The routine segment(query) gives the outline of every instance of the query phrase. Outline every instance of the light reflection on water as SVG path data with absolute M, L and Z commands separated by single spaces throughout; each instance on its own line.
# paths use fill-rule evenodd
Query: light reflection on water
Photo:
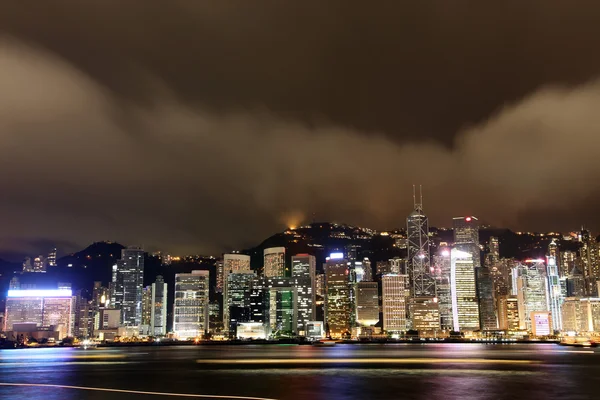
M 428 344 L 424 345 L 339 345 L 331 348 L 304 346 L 203 346 L 97 349 L 89 351 L 61 348 L 0 351 L 0 381 L 56 384 L 170 392 L 239 395 L 285 399 L 335 400 L 342 399 L 425 399 L 429 400 L 506 398 L 511 399 L 579 399 L 596 398 L 596 380 L 600 373 L 600 351 L 596 350 L 572 350 L 553 345 L 518 345 Z M 360 358 L 473 358 L 473 363 L 446 365 L 411 365 L 376 368 L 362 364 L 349 368 L 280 368 L 262 368 L 259 364 L 248 368 L 213 368 L 207 365 L 197 366 L 196 359 Z M 52 400 L 65 399 L 160 399 L 160 397 L 83 392 L 63 389 L 19 388 L 0 387 L 0 399 Z M 529 364 L 506 363 L 501 365 L 476 363 L 476 359 L 528 360 L 536 362 Z

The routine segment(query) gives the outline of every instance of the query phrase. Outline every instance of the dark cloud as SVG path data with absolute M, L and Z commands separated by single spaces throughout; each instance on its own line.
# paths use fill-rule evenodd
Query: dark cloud
M 422 183 L 425 188 L 425 206 L 434 224 L 444 225 L 453 214 L 476 213 L 489 222 L 521 229 L 573 229 L 583 222 L 600 228 L 600 219 L 591 214 L 598 196 L 594 183 L 600 176 L 600 164 L 594 155 L 600 140 L 600 86 L 594 79 L 600 70 L 598 5 L 568 6 L 556 1 L 507 3 L 494 9 L 468 2 L 424 2 L 368 8 L 349 2 L 294 6 L 290 2 L 228 3 L 129 1 L 77 2 L 57 1 L 7 4 L 0 18 L 0 88 L 1 252 L 46 240 L 82 245 L 98 239 L 110 239 L 178 252 L 213 252 L 251 245 L 292 220 L 328 219 L 382 228 L 400 227 L 411 206 L 411 184 Z

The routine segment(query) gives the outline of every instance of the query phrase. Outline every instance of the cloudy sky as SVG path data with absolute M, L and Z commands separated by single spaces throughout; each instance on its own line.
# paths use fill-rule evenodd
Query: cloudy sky
M 493 225 L 530 230 L 570 230 L 584 224 L 599 231 L 600 114 L 600 3 L 550 0 L 510 1 L 491 7 L 488 2 L 455 1 L 386 2 L 376 5 L 350 0 L 319 2 L 244 1 L 210 2 L 181 0 L 25 1 L 3 3 L 0 24 L 0 256 L 11 257 L 41 251 L 55 243 L 64 253 L 98 240 L 112 240 L 180 253 L 212 253 L 251 246 L 290 223 L 328 220 L 385 229 L 403 226 L 412 206 L 412 184 L 424 185 L 425 207 L 433 225 L 448 225 L 452 215 L 474 214 Z

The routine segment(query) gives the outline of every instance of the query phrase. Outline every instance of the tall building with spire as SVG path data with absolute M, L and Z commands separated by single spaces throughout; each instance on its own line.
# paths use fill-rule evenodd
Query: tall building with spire
M 481 266 L 479 240 L 479 223 L 477 218 L 473 216 L 465 216 L 463 217 L 457 217 L 453 218 L 454 248 L 472 254 L 472 258 L 474 267 L 476 269 Z
M 435 280 L 431 270 L 429 232 L 428 227 L 428 217 L 423 213 L 422 196 L 422 190 L 420 186 L 419 191 L 419 200 L 417 203 L 416 191 L 413 185 L 413 197 L 414 209 L 407 219 L 407 241 L 408 247 L 407 266 L 411 289 L 411 297 L 436 297 Z

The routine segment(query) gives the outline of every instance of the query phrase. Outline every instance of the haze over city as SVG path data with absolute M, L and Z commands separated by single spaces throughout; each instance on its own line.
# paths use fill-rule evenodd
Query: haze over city
M 464 1 L 382 5 L 366 9 L 363 2 L 331 1 L 314 5 L 270 2 L 258 6 L 245 2 L 209 3 L 182 1 L 151 1 L 107 2 L 52 1 L 53 6 L 27 7 L 24 2 L 5 4 L 0 19 L 0 167 L 3 173 L 0 201 L 0 256 L 13 259 L 54 246 L 75 252 L 96 240 L 113 240 L 182 253 L 217 253 L 251 246 L 291 223 L 309 223 L 312 219 L 342 222 L 381 230 L 401 227 L 412 208 L 412 184 L 424 185 L 424 204 L 433 226 L 449 226 L 452 216 L 474 214 L 493 226 L 536 231 L 571 231 L 585 225 L 594 232 L 600 229 L 600 218 L 595 211 L 600 196 L 594 182 L 600 178 L 600 163 L 595 153 L 600 141 L 599 27 L 600 5 L 591 2 L 581 7 L 557 1 L 533 1 L 492 5 Z

